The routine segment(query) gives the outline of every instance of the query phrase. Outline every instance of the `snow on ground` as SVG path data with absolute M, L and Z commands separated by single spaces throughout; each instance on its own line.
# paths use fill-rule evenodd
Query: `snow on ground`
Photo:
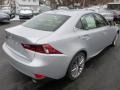
M 16 15 L 15 18 L 11 19 L 11 21 L 16 21 L 20 20 L 18 15 Z

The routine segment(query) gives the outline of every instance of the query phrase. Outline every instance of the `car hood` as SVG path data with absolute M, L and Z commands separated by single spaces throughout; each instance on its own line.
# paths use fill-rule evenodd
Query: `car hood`
M 29 41 L 31 43 L 35 43 L 36 44 L 38 40 L 46 38 L 54 32 L 51 32 L 39 30 L 28 28 L 21 25 L 15 27 L 9 28 L 5 30 L 7 34 L 10 34 L 8 35 L 14 37 L 17 41 L 19 36 L 19 38 L 23 38 L 25 40 Z

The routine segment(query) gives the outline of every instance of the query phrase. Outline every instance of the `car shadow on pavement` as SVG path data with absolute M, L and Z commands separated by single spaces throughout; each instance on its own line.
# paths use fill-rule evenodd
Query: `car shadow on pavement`
M 102 57 L 107 53 L 111 51 L 114 47 L 109 46 L 106 48 L 101 52 L 97 55 L 86 62 L 86 68 L 85 69 L 92 67 L 94 65 L 96 65 L 92 68 L 95 68 L 97 65 L 97 63 L 98 65 L 100 61 L 101 63 L 100 59 L 101 61 L 101 57 Z

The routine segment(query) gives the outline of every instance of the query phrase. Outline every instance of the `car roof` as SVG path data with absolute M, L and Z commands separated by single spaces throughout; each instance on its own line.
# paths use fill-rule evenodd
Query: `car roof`
M 110 2 L 112 3 L 107 3 L 110 4 L 120 4 L 120 2 Z
M 85 9 L 75 9 L 77 10 L 74 9 L 72 10 L 55 10 L 46 12 L 44 13 L 55 14 L 63 15 L 70 16 L 74 16 L 83 15 L 89 13 L 93 13 L 93 11 Z

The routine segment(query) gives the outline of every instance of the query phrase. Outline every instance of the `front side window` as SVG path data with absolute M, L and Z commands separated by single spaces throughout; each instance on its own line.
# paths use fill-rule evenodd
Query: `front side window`
M 107 21 L 100 15 L 98 14 L 94 14 L 94 15 L 96 22 L 97 27 L 103 27 L 107 25 Z
M 62 15 L 52 14 L 48 14 L 42 13 L 44 14 L 41 14 L 32 19 L 31 20 L 24 23 L 23 22 L 23 26 L 34 29 L 46 31 L 55 31 L 68 20 L 70 16 Z
M 89 15 L 85 15 L 81 17 L 81 21 L 84 29 L 87 30 L 96 28 L 96 23 L 94 18 L 92 14 L 87 14 Z

